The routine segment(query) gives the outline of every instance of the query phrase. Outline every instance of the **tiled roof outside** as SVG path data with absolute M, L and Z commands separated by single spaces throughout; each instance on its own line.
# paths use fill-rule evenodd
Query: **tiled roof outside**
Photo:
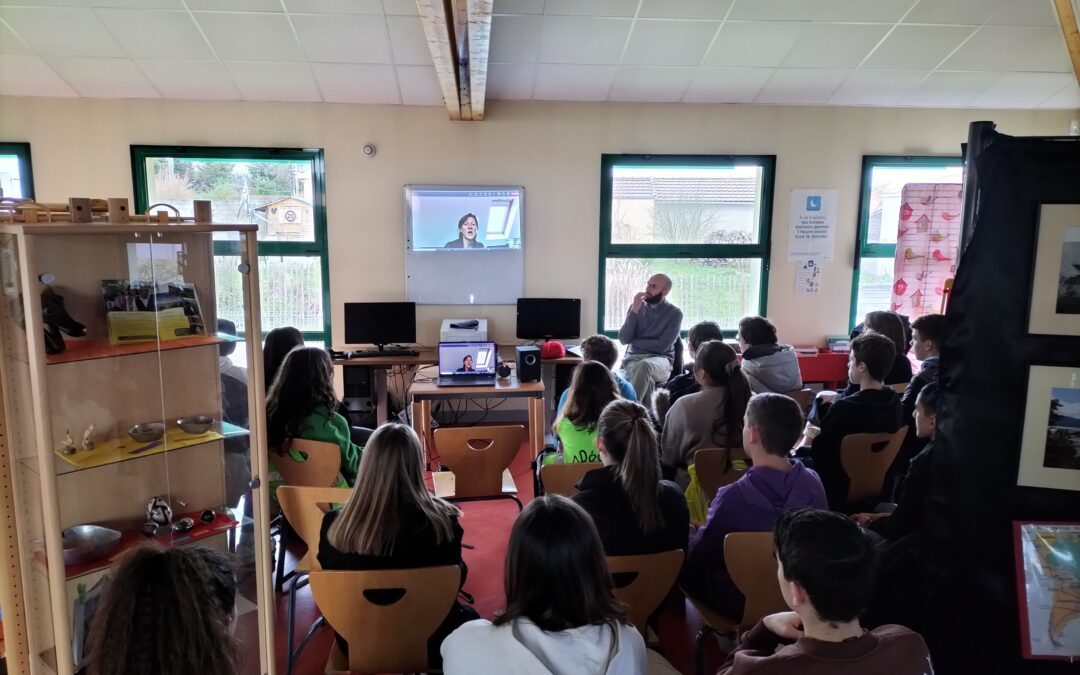
M 617 200 L 649 200 L 669 202 L 719 203 L 755 203 L 757 194 L 757 179 L 753 177 L 703 178 L 623 177 L 614 179 L 613 198 Z

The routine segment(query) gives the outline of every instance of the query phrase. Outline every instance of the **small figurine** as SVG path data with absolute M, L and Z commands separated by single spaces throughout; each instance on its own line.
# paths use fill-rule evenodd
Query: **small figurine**
M 152 521 L 148 521 L 143 524 L 142 530 L 143 534 L 148 537 L 157 535 L 158 524 Z
M 189 517 L 184 517 L 172 525 L 173 532 L 182 533 L 191 530 L 194 526 L 194 520 Z
M 70 430 L 65 430 L 65 437 L 63 441 L 63 445 L 62 450 L 65 455 L 71 455 L 76 452 L 76 448 L 73 440 L 70 434 Z
M 161 525 L 171 525 L 173 513 L 171 508 L 163 498 L 155 496 L 147 503 L 146 516 L 148 522 L 152 522 Z
M 211 509 L 203 510 L 200 516 L 201 521 L 205 523 L 211 523 L 216 520 L 217 514 Z
M 95 429 L 95 425 L 91 424 L 85 431 L 83 435 L 82 446 L 83 451 L 91 451 L 94 447 L 94 442 L 91 438 L 92 433 Z

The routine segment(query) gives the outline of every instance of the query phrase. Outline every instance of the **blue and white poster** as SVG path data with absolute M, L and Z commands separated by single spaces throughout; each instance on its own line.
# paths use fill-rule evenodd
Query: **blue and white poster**
M 833 189 L 793 189 L 790 194 L 790 211 L 788 261 L 797 261 L 811 259 L 818 261 L 831 261 L 833 257 L 837 191 Z

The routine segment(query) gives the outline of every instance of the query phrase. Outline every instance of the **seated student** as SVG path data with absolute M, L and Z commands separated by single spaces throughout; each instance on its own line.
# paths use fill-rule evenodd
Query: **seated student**
M 843 438 L 849 434 L 895 432 L 903 423 L 900 413 L 900 399 L 894 390 L 884 385 L 883 380 L 896 355 L 893 342 L 885 336 L 872 332 L 860 336 L 851 342 L 848 364 L 848 378 L 859 389 L 850 396 L 839 398 L 831 405 L 821 421 L 820 430 L 808 424 L 804 435 L 803 446 L 796 455 L 809 458 L 822 481 L 831 508 L 839 508 L 845 504 L 849 482 L 840 461 L 840 451 Z
M 287 354 L 295 348 L 304 345 L 304 339 L 300 331 L 293 327 L 282 327 L 271 330 L 264 339 L 263 352 L 265 388 L 268 393 Z
M 742 368 L 754 393 L 763 393 L 767 392 L 784 393 L 802 388 L 802 379 L 797 354 L 792 346 L 779 344 L 775 325 L 765 317 L 753 316 L 740 319 L 737 338 L 742 352 Z
M 603 364 L 610 370 L 619 390 L 621 397 L 627 400 L 636 401 L 637 395 L 631 384 L 618 372 L 613 370 L 619 355 L 616 343 L 605 335 L 598 334 L 589 337 L 582 341 L 581 346 L 582 360 L 586 362 L 591 361 L 597 361 Z M 561 414 L 569 395 L 569 387 L 561 393 L 556 409 L 556 415 Z
M 891 675 L 932 675 L 933 669 L 925 642 L 920 635 L 898 625 L 886 625 L 868 631 L 861 626 L 859 618 L 874 594 L 876 553 L 873 543 L 858 525 L 841 515 L 824 510 L 800 509 L 785 513 L 777 522 L 774 531 L 774 543 L 778 566 L 777 576 L 785 602 L 793 611 L 768 615 L 743 636 L 740 643 L 721 667 L 716 675 L 862 675 L 872 673 L 887 673 Z
M 110 571 L 111 579 L 91 622 L 86 670 L 87 675 L 189 675 L 196 673 L 234 675 L 240 672 L 240 659 L 237 640 L 233 636 L 236 614 L 237 583 L 232 562 L 226 554 L 217 550 L 198 546 L 164 549 L 155 544 L 146 544 L 127 552 Z
M 424 483 L 422 455 L 419 438 L 409 426 L 391 423 L 382 426 L 374 432 L 361 460 L 355 488 L 343 508 L 327 512 L 322 523 L 318 560 L 324 570 L 363 570 L 396 569 L 458 564 L 462 571 L 462 585 L 468 570 L 461 556 L 463 531 L 458 521 L 461 511 L 455 506 L 430 494 Z M 446 619 L 429 641 L 429 664 L 436 668 L 441 660 L 439 649 L 443 639 L 464 622 L 479 617 L 473 609 L 456 603 Z M 338 646 L 347 655 L 347 643 L 338 636 Z
M 452 633 L 442 644 L 443 672 L 448 675 L 643 675 L 646 671 L 646 649 L 640 633 L 627 620 L 624 608 L 615 597 L 599 536 L 589 515 L 567 498 L 552 495 L 538 497 L 528 504 L 513 526 L 505 559 L 504 586 L 507 607 L 490 620 L 469 621 Z
M 590 361 L 577 364 L 570 384 L 568 402 L 553 424 L 553 430 L 559 441 L 559 453 L 546 455 L 541 463 L 570 463 L 599 462 L 600 458 L 596 447 L 597 423 L 605 406 L 619 397 L 618 389 L 610 371 L 601 362 Z
M 684 396 L 700 391 L 700 387 L 694 375 L 694 362 L 697 351 L 701 345 L 708 341 L 713 340 L 723 341 L 723 333 L 718 324 L 712 321 L 703 321 L 694 325 L 688 332 L 687 345 L 687 359 L 682 372 L 672 377 L 661 389 L 657 389 L 651 403 L 654 416 L 659 421 L 661 425 L 671 405 Z
M 865 316 L 864 321 L 867 330 L 886 336 L 893 343 L 895 350 L 893 361 L 883 380 L 885 385 L 908 383 L 912 376 L 912 367 L 907 355 L 910 344 L 905 331 L 903 322 L 897 313 L 889 311 L 872 311 Z
M 705 524 L 692 536 L 683 581 L 707 604 L 724 615 L 737 618 L 742 616 L 744 599 L 727 574 L 724 559 L 724 539 L 729 532 L 771 531 L 776 521 L 785 511 L 802 507 L 828 508 L 825 491 L 817 474 L 797 460 L 789 459 L 789 453 L 800 437 L 803 424 L 802 412 L 795 400 L 780 394 L 756 394 L 747 405 L 741 443 L 753 465 L 735 482 L 720 488 L 712 501 Z
M 940 314 L 930 314 L 917 318 L 912 324 L 912 344 L 916 359 L 921 362 L 920 370 L 912 378 L 902 397 L 904 420 L 910 419 L 914 411 L 916 398 L 923 387 L 938 380 L 940 356 L 940 348 L 945 336 L 945 316 Z
M 662 462 L 679 470 L 677 481 L 681 486 L 688 482 L 686 467 L 693 462 L 694 453 L 700 448 L 737 447 L 741 444 L 742 426 L 746 405 L 751 395 L 749 384 L 743 374 L 734 349 L 721 341 L 712 340 L 700 345 L 695 358 L 695 377 L 701 386 L 701 391 L 681 398 L 671 408 L 665 420 L 662 441 Z
M 672 482 L 661 480 L 657 438 L 647 411 L 641 404 L 630 401 L 614 401 L 605 407 L 598 421 L 596 443 L 604 468 L 591 470 L 582 477 L 573 500 L 591 515 L 602 540 L 605 553 L 610 556 L 645 554 L 677 549 L 686 550 L 689 528 L 689 514 L 686 500 L 681 490 Z

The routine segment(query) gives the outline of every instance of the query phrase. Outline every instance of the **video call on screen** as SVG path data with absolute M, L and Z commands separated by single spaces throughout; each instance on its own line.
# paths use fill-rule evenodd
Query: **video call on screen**
M 440 374 L 445 375 L 464 372 L 475 372 L 479 374 L 486 374 L 494 372 L 493 348 L 487 345 L 477 344 L 472 345 L 450 346 L 440 346 Z M 467 366 L 466 357 L 471 357 L 472 370 L 466 370 Z

